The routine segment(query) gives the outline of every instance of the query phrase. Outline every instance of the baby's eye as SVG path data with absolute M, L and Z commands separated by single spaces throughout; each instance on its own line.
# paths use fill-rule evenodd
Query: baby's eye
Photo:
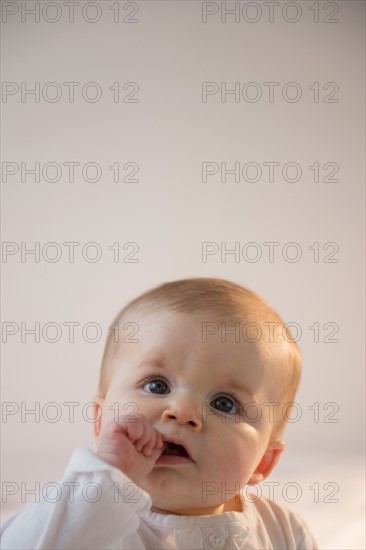
M 222 412 L 226 413 L 237 414 L 239 411 L 237 406 L 234 401 L 230 398 L 226 396 L 220 396 L 216 398 L 209 404 L 213 407 Z
M 161 394 L 165 394 L 170 392 L 169 388 L 167 384 L 164 380 L 158 379 L 150 379 L 145 385 L 144 383 L 143 389 L 152 393 Z

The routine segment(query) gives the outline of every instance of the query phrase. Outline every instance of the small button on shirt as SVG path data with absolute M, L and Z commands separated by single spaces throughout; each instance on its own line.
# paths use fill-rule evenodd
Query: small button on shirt
M 223 536 L 218 534 L 219 533 L 212 533 L 208 538 L 212 548 L 223 548 L 224 544 L 224 538 Z
M 209 543 L 208 549 L 209 548 L 216 549 L 220 549 L 224 548 L 224 536 L 222 535 L 218 532 L 214 532 L 208 537 Z

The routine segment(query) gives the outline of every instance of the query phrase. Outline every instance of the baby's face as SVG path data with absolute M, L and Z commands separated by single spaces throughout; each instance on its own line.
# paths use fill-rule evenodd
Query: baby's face
M 192 458 L 162 455 L 141 486 L 151 495 L 154 508 L 161 512 L 203 515 L 241 509 L 237 495 L 246 484 L 256 482 L 257 478 L 253 475 L 268 447 L 273 425 L 268 413 L 269 407 L 263 407 L 263 403 L 278 401 L 280 379 L 274 367 L 258 345 L 241 340 L 238 344 L 232 335 L 222 342 L 220 333 L 208 337 L 205 343 L 202 337 L 202 323 L 213 321 L 210 317 L 177 313 L 149 315 L 143 322 L 138 321 L 139 331 L 134 337 L 139 343 L 122 343 L 120 356 L 116 361 L 114 373 L 103 407 L 102 422 L 106 422 L 114 416 L 116 409 L 121 414 L 140 412 L 167 438 L 172 438 L 182 443 Z

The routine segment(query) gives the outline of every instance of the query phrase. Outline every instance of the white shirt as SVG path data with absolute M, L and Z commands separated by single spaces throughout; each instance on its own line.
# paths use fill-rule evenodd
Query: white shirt
M 186 516 L 151 512 L 152 502 L 150 496 L 138 487 L 119 470 L 105 463 L 88 447 L 75 449 L 61 481 L 49 487 L 46 495 L 42 494 L 4 522 L 1 528 L 1 550 L 44 549 L 51 550 L 104 549 L 156 549 L 208 550 L 289 549 L 318 550 L 317 546 L 308 528 L 299 515 L 262 497 L 254 503 L 245 498 L 243 512 L 234 511 L 212 516 Z

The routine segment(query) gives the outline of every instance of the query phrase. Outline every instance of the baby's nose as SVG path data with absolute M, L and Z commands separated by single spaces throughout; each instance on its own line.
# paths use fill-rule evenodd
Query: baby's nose
M 163 412 L 162 417 L 163 421 L 166 422 L 175 421 L 182 425 L 188 424 L 190 426 L 196 431 L 200 431 L 202 427 L 202 413 L 198 406 L 191 401 L 183 399 L 176 399 L 175 401 L 170 403 Z

